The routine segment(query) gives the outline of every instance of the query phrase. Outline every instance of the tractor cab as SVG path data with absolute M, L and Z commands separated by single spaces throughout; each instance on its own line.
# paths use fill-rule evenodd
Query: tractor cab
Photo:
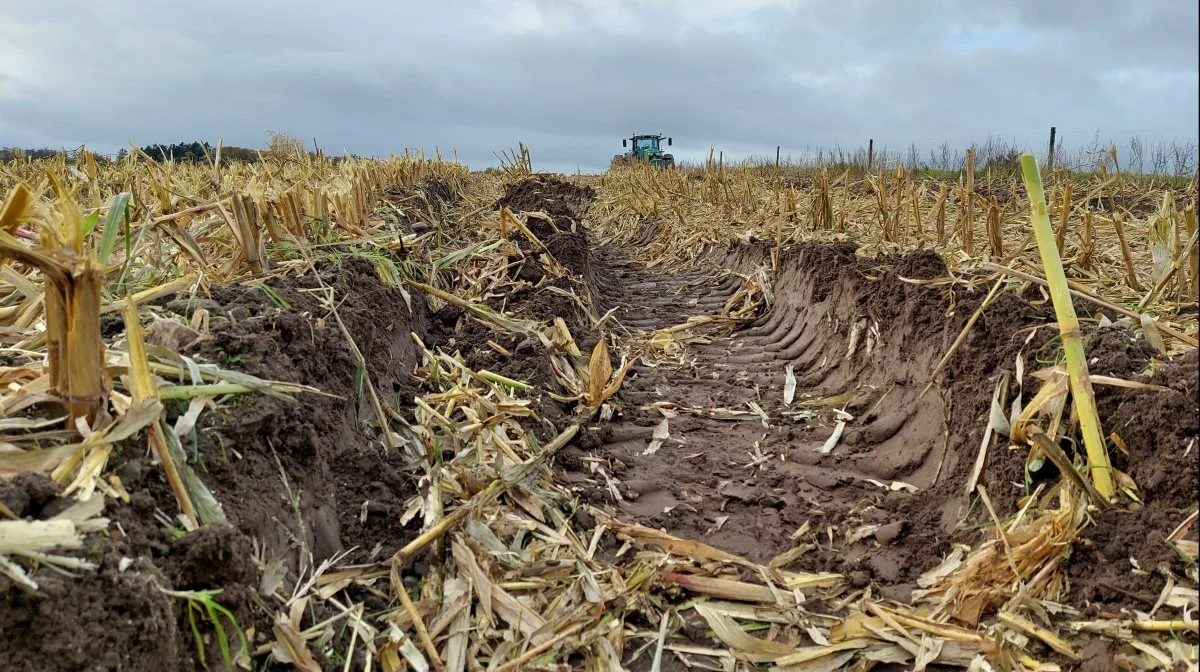
M 633 145 L 633 152 L 640 156 L 646 156 L 656 154 L 661 151 L 661 142 L 663 138 L 661 135 L 636 135 L 631 138 Z M 670 146 L 672 138 L 667 138 L 668 145 Z M 623 146 L 627 146 L 627 140 L 623 140 Z
M 673 155 L 662 152 L 662 140 L 666 140 L 668 146 L 672 146 L 672 138 L 667 137 L 660 134 L 636 134 L 631 137 L 622 139 L 622 146 L 631 149 L 623 155 L 614 156 L 613 165 L 624 164 L 630 164 L 641 161 L 645 161 L 658 168 L 674 167 Z

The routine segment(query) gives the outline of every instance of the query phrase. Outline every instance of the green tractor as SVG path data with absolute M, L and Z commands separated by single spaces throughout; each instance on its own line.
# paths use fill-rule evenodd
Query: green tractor
M 640 161 L 649 162 L 652 166 L 662 169 L 674 167 L 674 159 L 672 154 L 664 153 L 660 143 L 665 139 L 668 146 L 672 145 L 672 139 L 661 135 L 634 135 L 630 138 L 623 138 L 622 147 L 628 147 L 632 140 L 632 148 L 624 154 L 614 156 L 611 166 L 630 165 Z

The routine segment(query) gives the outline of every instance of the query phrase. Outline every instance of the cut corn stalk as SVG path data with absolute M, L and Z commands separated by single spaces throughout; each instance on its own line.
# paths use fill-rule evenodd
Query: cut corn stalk
M 31 249 L 5 232 L 0 232 L 0 255 L 30 264 L 43 272 L 45 280 L 46 341 L 48 349 L 48 371 L 50 387 L 62 402 L 67 412 L 67 427 L 74 428 L 78 419 L 90 424 L 97 422 L 109 385 L 103 365 L 104 344 L 100 334 L 100 292 L 104 274 L 93 256 L 84 254 L 80 234 L 82 219 L 75 201 L 60 189 L 60 209 L 51 221 L 42 221 L 41 247 Z M 5 215 L 18 222 L 21 215 L 12 215 L 6 203 Z
M 1024 154 L 1021 158 L 1023 177 L 1031 202 L 1031 216 L 1043 264 L 1057 316 L 1069 373 L 1073 400 L 1078 414 L 1088 459 L 1089 472 L 1100 495 L 1106 498 L 1112 497 L 1115 492 L 1114 479 L 1097 412 L 1078 322 L 1048 216 L 1037 161 L 1031 154 Z

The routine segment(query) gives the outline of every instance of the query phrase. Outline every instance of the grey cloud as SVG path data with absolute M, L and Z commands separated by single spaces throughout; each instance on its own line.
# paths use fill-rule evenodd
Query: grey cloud
M 1042 130 L 1053 124 L 1082 142 L 1096 130 L 1139 130 L 1149 138 L 1194 139 L 1197 114 L 1197 5 L 1165 0 L 1138 3 L 1012 0 L 993 2 L 846 0 L 835 3 L 780 0 L 663 2 L 621 1 L 480 0 L 395 4 L 347 1 L 160 3 L 127 0 L 89 7 L 38 2 L 0 8 L 0 145 L 90 146 L 112 152 L 128 139 L 141 143 L 223 138 L 227 144 L 261 146 L 269 129 L 285 130 L 336 151 L 383 155 L 410 147 L 438 148 L 479 166 L 495 164 L 494 154 L 524 141 L 541 168 L 564 170 L 603 168 L 628 132 L 663 132 L 676 138 L 676 157 L 701 159 L 712 145 L 734 155 L 821 146 L 858 146 L 869 136 L 892 147 L 954 143 L 994 134 L 1040 145 Z

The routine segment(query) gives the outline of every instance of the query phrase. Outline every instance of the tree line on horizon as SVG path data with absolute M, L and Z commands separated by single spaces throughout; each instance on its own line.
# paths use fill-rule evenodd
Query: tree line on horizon
M 161 163 L 170 160 L 181 162 L 211 161 L 217 149 L 207 142 L 193 141 L 170 144 L 157 143 L 142 147 L 140 151 L 153 160 Z M 46 147 L 38 148 L 0 147 L 0 161 L 9 161 L 19 158 L 34 160 L 50 159 L 62 153 L 70 160 L 75 159 L 80 150 L 55 149 Z M 244 161 L 252 162 L 259 160 L 259 150 L 233 146 L 221 146 L 221 160 Z M 122 148 L 115 156 L 92 153 L 98 161 L 113 160 L 122 161 L 128 156 L 129 150 Z
M 277 158 L 292 158 L 305 155 L 316 156 L 319 152 L 307 150 L 304 142 L 293 136 L 273 131 L 268 134 L 268 146 L 261 150 L 235 146 L 221 145 L 220 156 L 222 161 L 256 162 L 265 156 Z M 140 153 L 159 163 L 170 161 L 181 162 L 211 162 L 216 155 L 216 148 L 207 141 L 190 141 L 171 144 L 155 143 L 140 148 Z M 20 158 L 35 160 L 49 159 L 63 153 L 71 163 L 77 158 L 80 150 L 40 148 L 0 147 L 0 163 Z M 97 161 L 125 160 L 129 155 L 129 150 L 122 148 L 115 156 L 92 153 Z M 342 157 L 332 156 L 332 160 L 337 161 Z

